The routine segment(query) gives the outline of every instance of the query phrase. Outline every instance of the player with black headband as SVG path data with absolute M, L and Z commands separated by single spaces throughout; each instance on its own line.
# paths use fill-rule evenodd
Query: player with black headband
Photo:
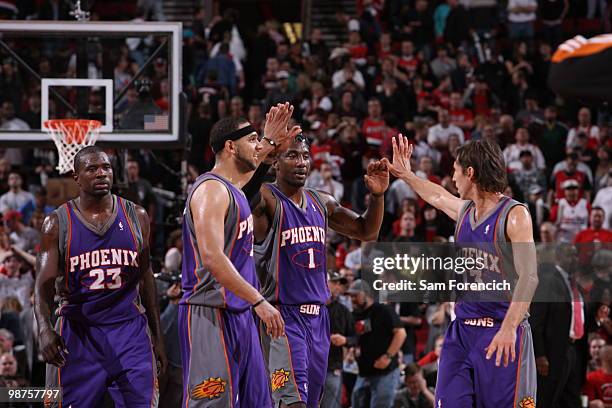
M 216 156 L 216 163 L 213 169 L 197 178 L 187 199 L 184 213 L 182 282 L 184 294 L 179 305 L 179 323 L 184 383 L 183 406 L 196 407 L 271 407 L 268 381 L 257 330 L 251 310 L 255 312 L 266 327 L 268 334 L 275 338 L 284 333 L 284 323 L 279 311 L 267 302 L 259 292 L 253 257 L 253 220 L 247 199 L 241 190 L 265 157 L 301 131 L 299 127 L 286 129 L 294 108 L 288 104 L 274 106 L 266 116 L 264 134 L 261 139 L 246 119 L 226 118 L 216 122 L 211 131 L 211 145 Z

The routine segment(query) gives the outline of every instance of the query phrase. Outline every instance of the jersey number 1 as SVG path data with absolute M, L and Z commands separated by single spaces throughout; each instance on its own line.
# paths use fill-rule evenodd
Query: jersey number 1
M 313 248 L 309 248 L 308 250 L 309 258 L 309 263 L 308 267 L 313 270 L 316 266 L 314 256 L 314 250 Z
M 107 270 L 99 269 L 94 269 L 90 271 L 89 276 L 96 279 L 90 287 L 91 290 L 118 289 L 122 286 L 121 275 L 121 268 L 112 268 Z M 107 283 L 106 278 L 107 276 L 111 278 L 111 282 Z

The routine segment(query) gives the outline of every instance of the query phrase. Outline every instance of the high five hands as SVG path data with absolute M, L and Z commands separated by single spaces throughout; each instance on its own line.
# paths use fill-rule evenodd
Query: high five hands
M 289 122 L 294 111 L 294 106 L 286 102 L 287 103 L 274 105 L 266 115 L 263 137 L 267 138 L 273 141 L 276 146 L 274 153 L 285 150 L 289 144 L 293 141 L 296 136 L 303 131 L 299 125 L 292 126 L 289 130 Z
M 398 178 L 404 178 L 412 174 L 411 164 L 410 160 L 413 152 L 413 145 L 409 143 L 408 138 L 400 134 L 396 137 L 392 138 L 393 157 L 391 162 L 386 158 L 384 158 L 380 161 L 385 164 L 389 172 Z

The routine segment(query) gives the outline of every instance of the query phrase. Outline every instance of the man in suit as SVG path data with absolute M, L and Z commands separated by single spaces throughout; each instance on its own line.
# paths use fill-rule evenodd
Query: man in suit
M 585 374 L 586 353 L 585 314 L 584 300 L 576 284 L 574 275 L 577 270 L 577 252 L 575 246 L 561 245 L 556 249 L 556 264 L 546 263 L 540 265 L 539 277 L 540 282 L 535 296 L 536 302 L 532 303 L 530 321 L 534 342 L 537 372 L 537 406 L 548 408 L 571 408 L 580 406 L 580 392 Z

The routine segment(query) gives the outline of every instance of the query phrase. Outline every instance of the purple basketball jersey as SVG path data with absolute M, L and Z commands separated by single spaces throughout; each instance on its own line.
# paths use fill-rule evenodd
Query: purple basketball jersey
M 329 298 L 330 294 L 327 284 L 326 257 L 326 246 L 327 214 L 324 206 L 316 191 L 308 189 L 303 189 L 303 204 L 299 206 L 281 192 L 275 185 L 268 185 L 277 200 L 276 213 L 268 236 L 262 244 L 256 246 L 257 269 L 264 295 L 270 302 L 288 305 L 315 304 L 325 304 Z
M 255 288 L 259 288 L 253 257 L 253 220 L 248 201 L 243 192 L 226 179 L 213 173 L 206 173 L 198 177 L 194 184 L 187 200 L 184 214 L 183 233 L 183 244 L 182 281 L 184 296 L 180 303 L 225 308 L 236 311 L 243 311 L 249 308 L 250 304 L 219 284 L 209 271 L 203 267 L 190 209 L 190 204 L 193 193 L 204 181 L 215 180 L 222 183 L 230 193 L 230 203 L 228 213 L 225 220 L 224 239 L 224 252 L 233 264 L 240 275 Z
M 505 228 L 508 213 L 512 208 L 520 203 L 508 197 L 503 197 L 490 213 L 483 216 L 480 220 L 476 221 L 474 203 L 470 201 L 464 207 L 459 217 L 455 235 L 455 240 L 461 251 L 461 256 L 468 257 L 477 257 L 484 260 L 485 268 L 466 272 L 464 277 L 467 282 L 500 282 L 504 280 L 509 281 L 513 287 L 518 277 L 514 271 L 514 265 L 511 248 L 506 238 Z M 455 310 L 458 319 L 488 317 L 500 321 L 504 319 L 512 297 L 512 292 L 498 292 L 490 292 L 459 294 Z
M 139 223 L 134 204 L 117 196 L 113 196 L 114 206 L 113 214 L 107 224 L 98 229 L 85 219 L 73 201 L 68 202 L 58 210 L 64 212 L 60 219 L 60 230 L 65 230 L 65 249 L 60 251 L 64 256 L 64 276 L 58 280 L 58 289 L 63 301 L 57 313 L 68 318 L 91 324 L 110 324 L 132 319 L 145 312 L 139 302 L 138 287 L 140 276 L 139 260 L 138 256 L 142 246 L 142 237 Z

